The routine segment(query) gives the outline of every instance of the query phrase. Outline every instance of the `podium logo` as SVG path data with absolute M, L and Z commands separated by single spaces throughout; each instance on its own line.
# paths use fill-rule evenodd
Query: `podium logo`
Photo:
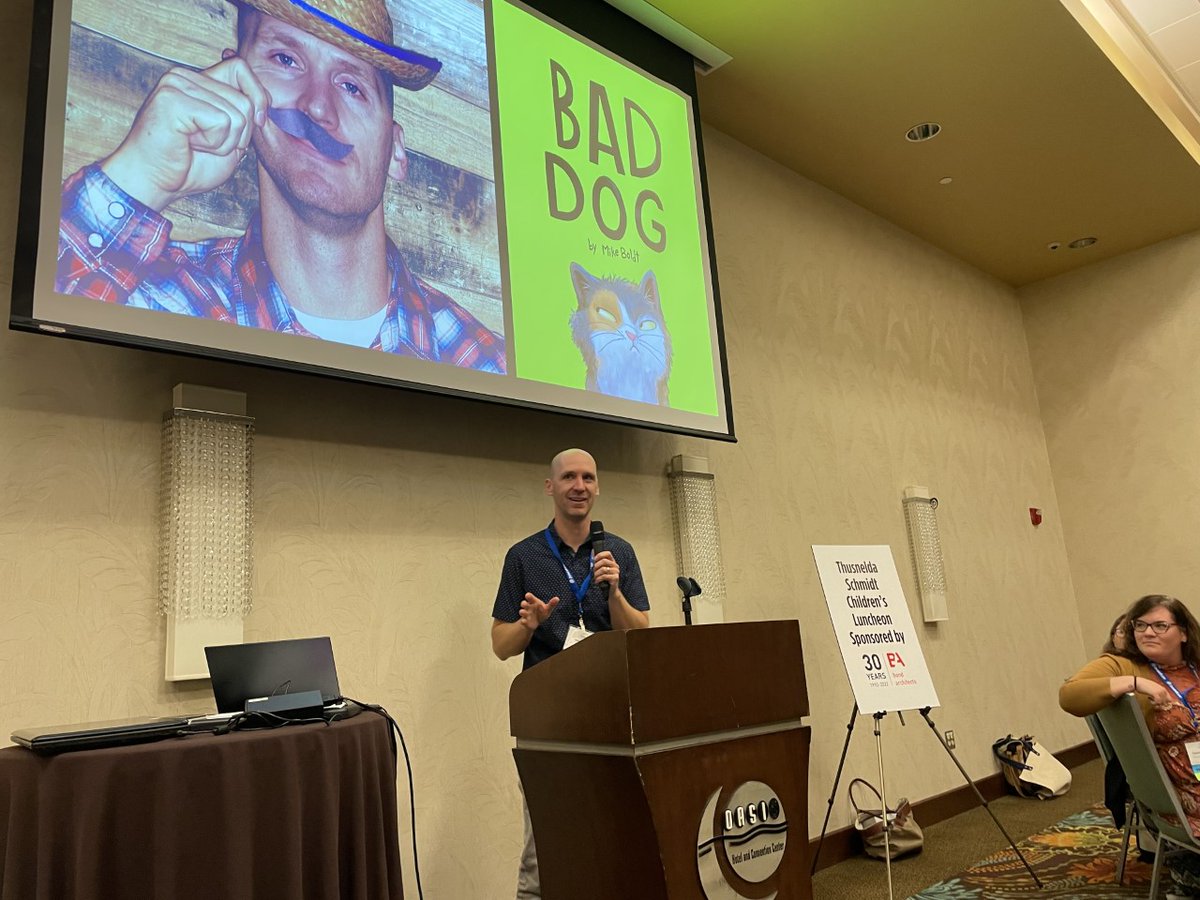
M 715 791 L 709 799 L 701 818 L 697 839 L 697 862 L 701 883 L 707 900 L 733 900 L 749 897 L 738 889 L 738 883 L 760 884 L 770 879 L 779 869 L 786 849 L 788 824 L 781 801 L 773 789 L 762 782 L 750 781 L 742 784 L 720 804 L 722 789 Z M 759 900 L 772 900 L 777 894 L 758 895 Z

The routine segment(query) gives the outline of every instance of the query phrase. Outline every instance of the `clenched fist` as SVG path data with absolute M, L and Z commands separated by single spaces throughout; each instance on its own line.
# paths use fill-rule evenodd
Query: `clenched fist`
M 271 103 L 270 95 L 244 60 L 226 50 L 226 59 L 202 72 L 176 66 L 164 74 L 141 107 L 126 138 L 112 155 L 101 163 L 102 171 L 127 193 L 158 212 L 179 198 L 213 189 L 227 181 L 243 157 L 257 129 L 264 126 Z

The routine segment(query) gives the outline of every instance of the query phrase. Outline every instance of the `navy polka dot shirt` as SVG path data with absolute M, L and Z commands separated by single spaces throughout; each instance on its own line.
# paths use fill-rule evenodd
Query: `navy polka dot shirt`
M 561 651 L 570 626 L 578 624 L 581 608 L 585 627 L 592 632 L 613 630 L 607 596 L 595 582 L 590 584 L 581 604 L 577 599 L 563 567 L 568 567 L 577 584 L 581 586 L 591 571 L 591 537 L 575 552 L 560 539 L 552 522 L 549 529 L 562 557 L 561 564 L 551 550 L 544 529 L 513 545 L 507 553 L 492 614 L 494 619 L 512 623 L 519 619 L 520 605 L 528 591 L 545 602 L 558 595 L 560 603 L 536 631 L 524 654 L 523 670 Z M 620 567 L 620 588 L 631 607 L 647 612 L 650 607 L 637 558 L 631 545 L 610 532 L 605 534 L 607 547 Z

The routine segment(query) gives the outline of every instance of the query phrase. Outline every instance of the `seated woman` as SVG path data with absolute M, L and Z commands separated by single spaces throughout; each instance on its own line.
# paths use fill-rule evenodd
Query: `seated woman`
M 1124 656 L 1129 646 L 1128 633 L 1127 614 L 1123 612 L 1116 618 L 1111 626 L 1108 640 L 1102 648 L 1101 654 L 1119 655 Z
M 1135 602 L 1126 613 L 1127 633 L 1131 631 L 1134 639 L 1119 656 L 1109 652 L 1088 663 L 1060 688 L 1060 707 L 1078 717 L 1095 713 L 1126 693 L 1135 692 L 1166 772 L 1175 786 L 1193 834 L 1200 837 L 1200 782 L 1193 773 L 1185 744 L 1200 738 L 1200 625 L 1180 600 L 1162 595 L 1148 595 Z

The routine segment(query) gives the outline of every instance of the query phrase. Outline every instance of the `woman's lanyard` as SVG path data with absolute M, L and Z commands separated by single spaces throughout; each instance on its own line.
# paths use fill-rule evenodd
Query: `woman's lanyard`
M 591 570 L 581 585 L 577 583 L 575 578 L 565 563 L 548 526 L 545 531 L 545 537 L 551 551 L 562 567 L 570 586 L 571 590 L 577 601 L 579 612 L 579 627 L 585 630 L 583 615 L 583 599 L 586 595 L 592 581 L 593 574 Z M 589 560 L 589 567 L 594 566 L 594 551 L 592 551 Z
M 1151 667 L 1157 676 L 1187 710 L 1194 730 L 1200 730 L 1200 724 L 1195 711 L 1184 694 L 1174 685 L 1165 673 L 1157 664 L 1152 662 Z M 1200 683 L 1200 678 L 1194 665 L 1189 663 L 1189 667 L 1195 679 Z

